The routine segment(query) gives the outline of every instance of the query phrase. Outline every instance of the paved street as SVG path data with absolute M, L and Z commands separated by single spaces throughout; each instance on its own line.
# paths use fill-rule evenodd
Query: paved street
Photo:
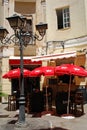
M 14 124 L 16 121 L 18 117 L 16 115 L 19 113 L 16 111 L 10 111 L 10 112 L 6 110 L 5 109 L 7 105 L 5 104 L 0 104 L 0 130 L 42 130 L 40 129 L 46 130 L 48 128 L 52 128 L 57 127 L 56 130 L 87 130 L 87 104 L 84 105 L 84 109 L 85 113 L 84 115 L 79 117 L 75 117 L 74 119 L 66 119 L 56 116 L 49 116 L 51 115 L 45 116 L 47 115 L 40 117 L 32 117 L 32 115 L 31 114 L 27 115 L 26 113 L 26 119 L 27 127 L 23 128 L 19 128 L 15 127 L 15 124 Z

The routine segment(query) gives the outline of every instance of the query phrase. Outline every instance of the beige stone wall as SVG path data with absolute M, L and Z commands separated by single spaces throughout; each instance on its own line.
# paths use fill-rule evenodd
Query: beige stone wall
M 3 17 L 2 21 L 3 19 L 2 23 L 3 22 L 2 26 L 3 26 L 8 30 L 9 34 L 10 35 L 14 33 L 12 29 L 11 29 L 9 24 L 7 20 L 5 19 L 8 17 L 12 16 L 14 13 L 14 0 L 9 0 L 8 4 L 4 4 L 3 7 L 3 11 L 2 9 L 3 15 L 1 14 Z M 1 13 L 1 12 L 0 11 L 0 13 Z
M 11 94 L 11 80 L 2 78 L 2 92 L 7 94 Z M 8 58 L 3 58 L 2 61 L 2 75 L 3 75 L 7 72 L 9 71 L 9 62 Z M 2 97 L 2 102 L 7 102 L 8 98 L 6 97 Z
M 36 22 L 37 24 L 41 22 L 43 23 L 47 23 L 46 18 L 46 14 L 47 16 L 46 11 L 46 2 L 45 1 L 47 0 L 37 0 L 36 3 Z M 46 34 L 44 38 L 42 41 L 37 41 L 37 46 L 38 50 L 37 51 L 37 55 L 41 55 L 41 52 L 40 54 L 39 50 L 43 51 L 43 48 L 47 46 L 46 45 L 47 39 Z M 41 3 L 41 1 L 42 1 L 42 2 Z M 37 34 L 38 34 L 38 33 L 37 32 Z
M 0 19 L 0 25 L 3 25 L 3 18 L 4 14 L 3 13 L 3 8 L 1 0 L 0 3 L 0 17 L 1 21 Z M 2 14 L 3 14 L 3 15 L 2 16 Z
M 9 56 L 13 56 L 14 55 L 14 48 L 13 47 L 10 47 L 8 48 L 8 47 L 2 47 L 1 50 L 0 54 L 2 53 L 2 60 L 1 60 L 1 73 L 0 74 L 1 74 L 1 86 L 2 86 L 2 92 L 6 94 L 11 94 L 11 80 L 2 78 L 2 77 L 6 73 L 11 69 L 9 68 L 10 66 L 9 66 Z M 2 97 L 2 102 L 7 102 L 8 99 L 7 99 L 7 97 Z M 1 56 L 1 55 L 0 55 Z
M 30 45 L 28 46 L 23 48 L 23 56 L 35 56 L 36 54 L 36 45 L 32 45 L 34 46 Z M 16 56 L 20 56 L 20 52 L 19 47 L 15 47 L 14 50 L 14 55 Z
M 85 24 L 86 28 L 87 31 L 87 0 L 83 0 L 85 1 L 84 6 L 85 10 L 85 14 L 86 26 Z
M 84 7 L 85 3 L 84 2 L 86 1 L 82 0 L 66 0 L 68 1 L 64 0 L 55 0 L 55 2 L 52 0 L 47 0 L 46 3 L 46 13 L 47 23 L 49 23 L 49 29 L 47 35 L 48 33 L 47 37 L 47 41 L 56 40 L 54 41 L 59 40 L 59 41 L 62 40 L 69 39 L 82 36 L 87 34 L 86 26 L 85 11 L 86 9 L 85 8 L 87 8 L 86 6 Z M 71 27 L 68 29 L 65 30 L 61 29 L 63 30 L 58 30 L 57 27 L 56 9 L 66 7 L 66 6 L 70 6 L 70 17 Z

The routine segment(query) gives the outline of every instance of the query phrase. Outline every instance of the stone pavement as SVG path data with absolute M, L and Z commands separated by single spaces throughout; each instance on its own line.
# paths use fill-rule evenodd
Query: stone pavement
M 6 104 L 0 104 L 0 130 L 47 130 L 47 128 L 51 128 L 48 130 L 53 130 L 52 128 L 56 127 L 56 129 L 54 130 L 87 130 L 87 104 L 84 105 L 84 110 L 85 114 L 84 115 L 79 117 L 75 117 L 74 119 L 65 119 L 57 116 L 53 116 L 47 115 L 40 117 L 32 117 L 32 115 L 30 114 L 27 115 L 26 113 L 26 117 L 27 127 L 23 128 L 14 127 L 16 126 L 15 123 L 17 121 L 18 117 L 16 116 L 15 118 L 15 114 L 16 115 L 19 113 L 16 111 L 9 111 L 5 110 L 6 106 Z

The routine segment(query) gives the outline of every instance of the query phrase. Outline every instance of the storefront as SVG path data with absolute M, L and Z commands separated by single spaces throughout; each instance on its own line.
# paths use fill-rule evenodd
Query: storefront
M 53 54 L 44 56 L 26 57 L 24 55 L 24 68 L 31 70 L 40 66 L 56 66 L 60 65 L 64 63 L 73 63 L 80 66 L 84 66 L 85 68 L 86 56 L 83 54 L 76 54 L 78 53 L 74 51 L 72 52 L 68 52 L 57 54 Z M 68 91 L 68 87 L 67 82 L 69 79 L 69 75 L 66 80 L 65 78 L 64 80 L 64 77 L 55 76 L 47 77 L 41 76 L 43 77 L 30 78 L 26 78 L 24 82 L 25 86 L 28 90 L 30 92 L 35 88 L 37 88 L 37 87 L 42 90 L 44 86 L 45 87 L 48 86 L 52 88 L 53 92 L 53 99 L 55 99 L 56 95 L 57 92 L 60 91 Z M 9 61 L 9 65 L 11 70 L 12 69 L 20 67 L 20 57 L 16 56 L 10 56 Z M 71 90 L 75 90 L 79 86 L 85 84 L 86 87 L 86 84 L 85 79 L 80 77 L 80 78 L 76 76 L 75 76 L 73 81 L 74 81 L 72 85 Z M 11 93 L 17 89 L 16 87 L 18 87 L 19 83 L 19 79 L 15 79 L 13 80 L 14 79 L 10 80 L 11 84 L 11 89 Z M 33 84 L 35 80 L 36 84 L 34 88 L 34 85 Z
M 24 88 L 25 92 L 25 96 L 27 92 L 28 93 L 29 93 L 33 91 L 33 90 L 38 88 L 39 90 L 40 88 L 40 77 L 33 77 L 29 78 L 31 77 L 27 77 L 25 78 L 24 79 L 24 84 L 25 90 Z M 28 57 L 24 57 L 24 62 L 23 60 L 24 64 L 24 68 L 29 69 L 27 70 L 32 70 L 40 66 L 42 66 L 42 61 L 38 61 L 32 62 L 30 58 Z M 10 57 L 9 60 L 9 64 L 11 69 L 14 69 L 19 67 L 20 69 L 20 61 L 19 57 Z M 18 90 L 20 87 L 20 80 L 16 78 L 17 79 L 12 79 L 11 82 L 12 80 L 11 85 L 12 86 L 11 89 L 12 87 L 11 93 L 13 93 L 13 92 Z
M 67 52 L 59 54 L 55 54 L 43 56 L 41 56 L 35 57 L 31 60 L 35 62 L 36 61 L 42 61 L 43 64 L 49 66 L 57 66 L 63 64 L 75 64 L 77 65 L 85 68 L 86 64 L 86 55 L 82 53 L 78 53 L 74 51 L 72 52 Z M 53 99 L 55 100 L 56 96 L 57 93 L 60 92 L 68 92 L 69 86 L 69 80 L 70 76 L 68 75 L 64 75 L 62 76 L 57 76 L 43 77 L 43 85 L 41 86 L 45 87 L 47 86 L 52 88 L 53 94 Z M 83 89 L 82 90 L 86 88 L 86 82 L 85 78 L 80 77 L 76 76 L 72 76 L 72 80 L 71 83 L 72 81 L 71 87 L 71 91 L 74 91 L 78 89 L 79 88 Z M 54 102 L 53 100 L 53 104 L 55 104 L 55 101 Z

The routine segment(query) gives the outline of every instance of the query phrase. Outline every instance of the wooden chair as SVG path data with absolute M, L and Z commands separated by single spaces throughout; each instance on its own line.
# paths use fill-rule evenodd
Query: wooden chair
M 83 93 L 81 92 L 76 92 L 75 97 L 74 110 L 75 108 L 75 115 L 79 114 L 77 113 L 80 112 L 81 112 L 81 115 L 85 114 L 84 113 L 84 102 Z
M 8 111 L 15 111 L 16 109 L 16 96 L 14 95 L 8 95 Z

